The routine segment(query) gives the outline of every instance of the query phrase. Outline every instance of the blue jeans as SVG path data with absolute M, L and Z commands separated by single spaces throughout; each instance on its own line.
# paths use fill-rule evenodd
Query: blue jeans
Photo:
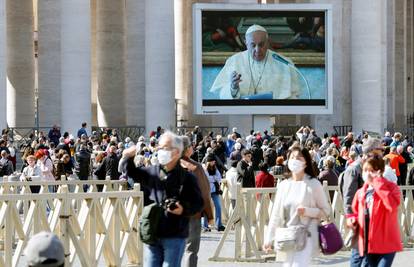
M 161 238 L 156 244 L 150 245 L 144 244 L 144 262 L 143 267 L 181 267 L 181 261 L 184 251 L 186 239 L 184 238 Z
M 358 249 L 352 248 L 351 250 L 350 267 L 365 267 L 364 260 L 365 257 L 359 255 L 359 253 Z
M 396 253 L 394 251 L 393 253 L 383 254 L 367 254 L 366 259 L 367 259 L 368 267 L 389 267 L 391 266 Z
M 211 197 L 213 201 L 215 208 L 215 227 L 217 228 L 221 226 L 222 226 L 221 213 L 221 208 L 220 195 L 215 193 L 211 193 Z M 205 216 L 201 218 L 201 223 L 203 227 L 204 228 L 208 228 L 208 221 L 206 217 L 207 216 Z
M 215 207 L 215 222 L 216 228 L 222 226 L 221 213 L 221 208 L 220 195 L 215 193 L 212 193 L 211 196 L 212 199 Z

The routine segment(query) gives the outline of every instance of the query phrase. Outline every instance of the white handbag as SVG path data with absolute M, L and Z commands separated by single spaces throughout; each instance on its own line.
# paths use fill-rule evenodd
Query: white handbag
M 297 225 L 285 226 L 287 227 L 276 228 L 274 245 L 276 250 L 283 251 L 301 251 L 305 248 L 307 239 L 311 235 L 308 229 L 311 219 L 306 226 L 301 224 Z M 298 217 L 297 212 L 295 214 L 289 222 Z M 289 223 L 286 224 L 289 225 Z

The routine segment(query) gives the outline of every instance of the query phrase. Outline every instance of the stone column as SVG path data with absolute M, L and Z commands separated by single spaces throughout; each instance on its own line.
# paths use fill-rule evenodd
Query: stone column
M 52 0 L 39 0 L 38 3 L 38 97 L 38 108 L 39 126 L 50 126 L 54 124 L 60 124 L 61 116 L 61 56 L 61 45 L 60 41 L 61 37 L 60 26 L 61 21 L 60 14 L 61 10 L 60 5 L 60 1 Z
M 6 81 L 7 77 L 6 72 L 7 74 L 6 64 L 7 66 L 6 51 L 6 0 L 0 0 L 0 129 L 3 129 L 7 127 L 7 101 L 6 97 L 7 85 Z
M 90 2 L 83 0 L 73 0 L 71 1 L 61 0 L 61 94 L 62 130 L 75 134 L 80 127 L 82 122 L 87 122 L 89 126 L 91 122 L 91 33 L 91 17 Z
M 34 28 L 33 9 L 33 2 L 25 0 L 6 0 L 7 27 L 7 77 L 7 119 L 9 127 L 30 127 L 34 126 L 35 118 L 35 108 L 34 87 L 35 77 L 33 32 Z
M 414 25 L 414 4 L 412 0 L 407 0 L 407 53 L 406 57 L 407 71 L 407 109 L 409 114 L 412 114 L 414 111 L 414 87 L 413 82 L 414 76 L 413 69 L 414 71 L 413 61 L 414 37 L 413 33 Z
M 352 0 L 351 58 L 352 110 L 352 118 L 353 132 L 360 133 L 362 129 L 382 133 L 385 126 L 386 116 L 385 102 L 387 101 L 386 97 L 386 68 L 387 64 L 386 51 L 386 20 L 386 1 L 382 0 Z
M 98 93 L 97 105 L 98 111 L 98 122 L 99 126 L 123 126 L 126 124 L 125 101 L 125 1 L 100 0 L 96 2 L 97 4 L 97 49 L 96 53 L 97 59 L 97 71 Z
M 406 17 L 407 13 L 405 0 L 395 0 L 394 3 L 394 14 L 391 15 L 395 22 L 391 24 L 393 28 L 394 35 L 388 35 L 389 38 L 394 41 L 394 49 L 390 51 L 394 53 L 394 70 L 393 68 L 394 76 L 394 88 L 393 92 L 394 106 L 394 117 L 393 115 L 394 127 L 399 128 L 405 126 L 405 117 L 407 112 L 406 105 L 407 90 L 406 54 Z
M 126 104 L 126 121 L 127 125 L 134 125 L 145 126 L 145 53 L 146 49 L 145 44 L 145 1 L 130 0 L 126 0 L 126 21 L 127 25 L 126 30 Z
M 174 75 L 174 1 L 166 0 L 145 0 L 145 45 L 146 51 L 145 60 L 146 70 L 145 77 L 146 83 L 145 96 L 146 110 L 145 114 L 146 122 L 146 131 L 155 130 L 158 125 L 166 129 L 171 128 L 175 126 L 175 114 Z
M 351 116 L 351 107 L 350 60 L 351 9 L 352 1 L 332 0 L 312 0 L 311 3 L 328 3 L 333 4 L 332 13 L 333 54 L 333 93 L 333 114 L 329 115 L 311 115 L 311 124 L 317 131 L 317 133 L 321 135 L 326 132 L 330 134 L 333 130 L 333 126 L 338 125 L 351 125 L 352 121 Z

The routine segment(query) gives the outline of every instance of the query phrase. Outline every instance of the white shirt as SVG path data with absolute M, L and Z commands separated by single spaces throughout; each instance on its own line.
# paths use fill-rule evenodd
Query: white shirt
M 292 63 L 287 64 L 280 61 L 281 57 L 283 61 L 290 62 L 289 60 L 282 57 L 274 51 L 268 50 L 265 59 L 258 61 L 254 61 L 247 50 L 235 54 L 228 58 L 223 68 L 216 78 L 210 90 L 212 92 L 219 92 L 220 99 L 233 99 L 231 92 L 231 74 L 235 71 L 242 76 L 239 85 L 240 90 L 234 98 L 238 99 L 243 97 L 257 94 L 272 93 L 274 99 L 298 99 L 300 87 L 302 85 Z
M 237 181 L 238 175 L 237 170 L 235 167 L 231 167 L 226 173 L 226 177 L 227 183 L 229 189 L 229 193 L 230 199 L 236 199 L 237 197 Z
M 210 192 L 213 193 L 215 192 L 215 189 L 214 182 L 216 182 L 220 183 L 222 178 L 220 173 L 216 168 L 216 173 L 214 175 L 210 175 L 206 169 L 204 169 L 205 171 L 205 173 L 209 181 L 210 187 Z
M 396 175 L 395 170 L 390 167 L 391 166 L 386 165 L 384 170 L 383 177 L 387 179 L 388 181 L 393 182 L 397 184 L 398 179 Z
M 246 137 L 246 148 L 249 149 L 250 149 L 252 145 L 252 141 L 254 137 L 253 135 L 250 135 Z
M 38 165 L 34 165 L 34 167 L 32 167 L 29 165 L 24 168 L 22 173 L 20 177 L 21 182 L 27 180 L 24 178 L 29 177 L 31 177 L 32 180 L 41 180 L 42 178 L 42 173 L 39 166 Z

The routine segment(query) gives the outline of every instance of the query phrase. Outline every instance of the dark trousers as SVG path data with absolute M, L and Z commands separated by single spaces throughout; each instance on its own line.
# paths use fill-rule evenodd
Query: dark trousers
M 367 260 L 367 266 L 370 267 L 389 267 L 391 266 L 396 253 L 394 251 L 393 253 L 383 254 L 367 254 L 366 258 Z
M 78 175 L 79 179 L 83 181 L 88 180 L 88 175 L 84 176 L 80 175 Z M 86 192 L 88 191 L 89 186 L 85 184 L 84 186 L 83 184 L 83 191 Z

